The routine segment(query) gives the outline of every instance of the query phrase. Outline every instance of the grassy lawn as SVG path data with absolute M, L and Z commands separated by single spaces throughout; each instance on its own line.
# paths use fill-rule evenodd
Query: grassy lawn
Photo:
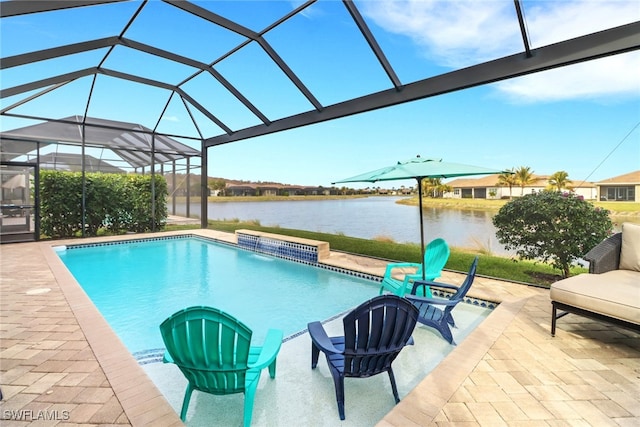
M 237 229 L 248 229 L 329 242 L 331 250 L 343 251 L 382 259 L 390 261 L 420 262 L 420 248 L 418 244 L 399 243 L 386 241 L 370 240 L 345 236 L 340 234 L 321 233 L 302 230 L 287 229 L 278 227 L 265 227 L 256 222 L 222 221 L 213 221 L 209 220 L 209 228 L 232 233 Z M 530 284 L 548 286 L 560 278 L 558 271 L 545 264 L 528 261 L 519 261 L 509 258 L 485 254 L 464 249 L 452 248 L 450 258 L 445 268 L 466 273 L 475 255 L 479 256 L 478 274 L 503 279 Z M 187 226 L 174 226 L 166 228 L 172 230 L 194 228 Z M 576 267 L 571 274 L 576 274 L 588 271 L 583 268 Z
M 501 200 L 473 199 L 463 199 L 423 198 L 423 206 L 428 207 L 439 207 L 464 209 L 498 210 L 510 200 L 505 199 Z M 612 216 L 636 216 L 640 217 L 640 203 L 634 202 L 613 202 L 591 201 L 594 206 L 609 210 Z M 398 203 L 418 206 L 418 197 L 401 199 Z

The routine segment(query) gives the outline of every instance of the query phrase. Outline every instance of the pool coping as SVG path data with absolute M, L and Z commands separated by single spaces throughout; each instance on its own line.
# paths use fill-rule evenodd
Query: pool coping
M 99 312 L 97 308 L 57 255 L 55 247 L 71 245 L 89 245 L 93 243 L 118 242 L 150 238 L 192 235 L 227 243 L 235 244 L 235 235 L 207 230 L 187 230 L 183 231 L 156 233 L 147 237 L 130 235 L 91 239 L 42 242 L 41 247 L 44 256 L 95 356 L 132 426 L 155 425 L 178 425 L 183 424 L 175 411 Z M 444 402 L 450 397 L 465 378 L 524 304 L 525 298 L 499 301 L 491 300 L 499 304 L 487 318 L 458 346 L 441 362 L 439 366 L 412 391 L 389 413 L 396 417 L 406 418 L 405 410 L 415 417 L 415 404 L 420 406 L 421 422 L 427 422 L 428 415 L 436 416 Z M 442 389 L 440 379 L 444 377 L 450 386 Z M 421 396 L 426 392 L 430 396 L 427 402 Z M 333 267 L 341 269 L 345 266 L 339 263 Z M 388 415 L 379 424 L 385 425 Z

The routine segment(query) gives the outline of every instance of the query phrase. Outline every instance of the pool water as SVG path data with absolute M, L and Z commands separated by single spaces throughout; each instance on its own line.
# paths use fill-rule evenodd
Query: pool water
M 204 305 L 216 307 L 234 316 L 251 328 L 255 342 L 262 342 L 268 328 L 280 328 L 286 337 L 304 330 L 309 321 L 326 320 L 342 313 L 377 295 L 380 286 L 377 282 L 310 265 L 254 253 L 228 245 L 195 237 L 143 240 L 114 244 L 69 248 L 56 252 L 120 338 L 132 353 L 164 348 L 159 329 L 160 322 L 175 312 L 191 305 Z

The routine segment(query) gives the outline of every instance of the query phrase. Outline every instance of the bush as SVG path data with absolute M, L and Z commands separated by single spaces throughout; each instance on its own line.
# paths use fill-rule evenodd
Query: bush
M 152 182 L 151 175 L 137 175 L 85 173 L 85 235 L 92 236 L 107 233 L 117 234 L 124 231 L 143 232 L 162 228 L 166 222 L 167 210 L 165 201 L 167 194 L 166 180 L 161 175 L 155 175 L 155 217 L 152 219 Z M 82 174 L 78 172 L 40 171 L 40 182 L 41 230 L 43 234 L 52 237 L 69 237 L 82 235 L 82 195 L 83 191 Z
M 607 210 L 595 207 L 584 199 L 573 194 L 548 191 L 543 191 L 536 194 L 529 194 L 505 204 L 493 218 L 493 224 L 497 227 L 496 237 L 509 250 L 516 249 L 516 254 L 522 258 L 549 262 L 553 267 L 561 270 L 563 277 L 569 277 L 571 264 L 608 236 L 612 230 L 612 224 Z

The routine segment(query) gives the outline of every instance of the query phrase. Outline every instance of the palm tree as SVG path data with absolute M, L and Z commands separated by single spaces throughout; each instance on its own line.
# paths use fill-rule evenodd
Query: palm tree
M 498 186 L 505 186 L 509 188 L 509 194 L 510 192 L 509 199 L 513 198 L 512 197 L 512 187 L 517 184 L 515 176 L 513 172 L 513 167 L 498 176 Z
M 424 194 L 434 198 L 439 197 L 438 191 L 441 184 L 441 178 L 429 178 L 422 181 L 423 193 Z
M 560 191 L 564 188 L 569 188 L 568 186 L 573 183 L 568 178 L 568 173 L 565 171 L 557 171 L 549 177 L 548 183 L 550 188 L 553 190 Z
M 521 167 L 515 170 L 515 176 L 516 182 L 520 185 L 521 189 L 521 195 L 524 196 L 524 187 L 529 184 L 531 184 L 536 181 L 536 179 L 533 174 L 530 167 L 521 166 Z

